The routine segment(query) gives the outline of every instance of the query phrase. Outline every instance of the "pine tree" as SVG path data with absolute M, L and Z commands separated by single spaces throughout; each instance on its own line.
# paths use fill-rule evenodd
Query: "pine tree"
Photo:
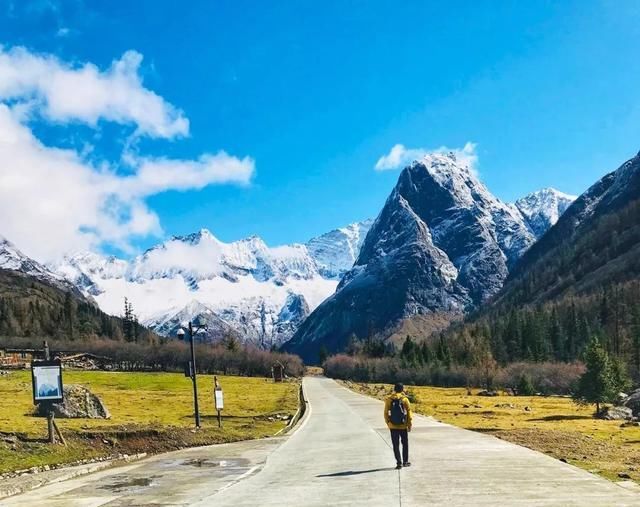
M 345 352 L 349 355 L 353 356 L 358 355 L 362 348 L 360 343 L 356 335 L 352 334 L 349 339 Z
M 523 396 L 531 396 L 535 395 L 535 388 L 532 381 L 530 375 L 523 373 L 520 377 L 518 382 L 517 389 L 517 394 Z
M 633 306 L 632 315 L 631 336 L 633 355 L 633 363 L 636 369 L 636 370 L 640 370 L 640 303 Z
M 596 337 L 589 344 L 586 350 L 584 359 L 586 367 L 585 373 L 580 377 L 577 390 L 574 394 L 574 399 L 577 403 L 584 404 L 596 404 L 596 413 L 600 413 L 600 405 L 614 400 L 617 394 L 617 386 L 611 362 L 606 351 L 602 346 Z
M 318 354 L 319 360 L 319 364 L 322 365 L 324 364 L 328 357 L 328 351 L 325 345 L 323 343 L 320 348 Z
M 433 360 L 433 358 L 430 349 L 425 339 L 425 341 L 423 341 L 420 347 L 420 354 L 422 363 L 426 365 L 426 364 L 430 364 Z
M 74 339 L 74 323 L 75 307 L 73 299 L 70 293 L 68 292 L 65 294 L 64 309 L 65 320 L 67 324 L 67 330 L 69 335 L 69 339 L 72 340 Z
M 625 393 L 631 386 L 631 380 L 628 375 L 626 367 L 623 361 L 616 357 L 610 358 L 611 373 L 612 377 L 614 394 L 613 401 L 618 398 L 618 393 Z
M 400 354 L 401 357 L 408 365 L 413 366 L 417 363 L 417 346 L 410 336 L 407 336 L 402 347 Z
M 230 351 L 235 351 L 239 348 L 239 344 L 237 339 L 234 334 L 230 333 L 224 338 L 224 344 L 226 349 Z
M 451 352 L 446 338 L 444 334 L 441 334 L 438 343 L 436 355 L 437 359 L 447 367 L 451 366 Z
M 122 328 L 123 334 L 126 340 L 130 340 L 131 331 L 130 326 L 131 322 L 130 309 L 128 300 L 125 296 L 124 301 L 124 314 L 122 318 Z
M 553 351 L 553 354 L 556 360 L 566 360 L 565 339 L 563 331 L 556 309 L 554 308 L 551 314 L 549 328 L 549 341 Z

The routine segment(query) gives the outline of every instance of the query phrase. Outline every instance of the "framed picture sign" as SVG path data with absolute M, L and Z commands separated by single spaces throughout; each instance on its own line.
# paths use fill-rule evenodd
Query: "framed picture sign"
M 33 395 L 34 405 L 42 402 L 59 403 L 63 401 L 63 393 L 62 366 L 59 360 L 51 361 L 34 361 L 32 364 L 32 373 Z

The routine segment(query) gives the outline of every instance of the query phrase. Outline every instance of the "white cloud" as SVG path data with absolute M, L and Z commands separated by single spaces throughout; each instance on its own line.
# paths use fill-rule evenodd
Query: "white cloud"
M 53 260 L 66 253 L 88 249 L 96 249 L 106 243 L 131 252 L 131 241 L 135 236 L 161 235 L 162 229 L 157 213 L 147 205 L 145 198 L 170 190 L 197 190 L 213 184 L 248 184 L 256 168 L 251 157 L 237 158 L 221 151 L 215 154 L 206 153 L 193 160 L 176 160 L 124 153 L 123 159 L 131 172 L 122 175 L 116 166 L 108 160 L 87 161 L 85 150 L 91 151 L 89 145 L 78 151 L 47 146 L 36 137 L 27 124 L 35 111 L 40 113 L 39 119 L 61 122 L 74 120 L 94 125 L 100 120 L 133 124 L 139 134 L 168 138 L 188 134 L 188 119 L 161 97 L 142 87 L 137 71 L 142 56 L 130 51 L 103 73 L 89 63 L 74 70 L 52 57 L 35 56 L 23 49 L 5 51 L 0 48 L 0 233 L 29 255 L 41 261 Z
M 162 158 L 155 159 L 145 158 L 132 160 L 139 166 L 136 175 L 128 179 L 126 186 L 133 195 L 151 195 L 168 188 L 178 190 L 201 189 L 211 184 L 233 183 L 242 184 L 248 184 L 254 172 L 254 161 L 249 157 L 239 159 L 229 155 L 223 150 L 214 155 L 205 154 L 195 161 L 187 160 L 174 160 Z
M 393 170 L 404 167 L 413 161 L 423 157 L 428 151 L 421 149 L 408 149 L 402 144 L 395 144 L 387 155 L 383 155 L 376 163 L 375 167 L 376 171 Z
M 447 153 L 453 153 L 458 161 L 466 165 L 475 173 L 478 160 L 476 152 L 476 144 L 471 142 L 467 142 L 462 149 L 452 149 L 442 146 L 434 150 L 428 150 L 424 148 L 407 149 L 403 144 L 397 144 L 392 147 L 389 153 L 379 158 L 374 167 L 376 171 L 394 170 L 404 168 L 412 162 L 420 159 L 432 153 L 440 154 Z
M 114 60 L 107 70 L 102 71 L 91 63 L 73 67 L 52 56 L 36 55 L 20 47 L 6 50 L 0 46 L 0 100 L 15 100 L 29 104 L 46 118 L 58 122 L 80 121 L 95 126 L 100 119 L 118 123 L 135 125 L 137 134 L 160 138 L 170 138 L 189 135 L 189 121 L 181 111 L 150 90 L 144 87 L 138 71 L 143 58 L 141 54 L 134 51 L 127 51 L 119 60 Z

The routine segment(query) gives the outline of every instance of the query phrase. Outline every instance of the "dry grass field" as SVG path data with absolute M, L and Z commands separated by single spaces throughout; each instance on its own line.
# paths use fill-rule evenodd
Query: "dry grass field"
M 46 419 L 33 416 L 30 371 L 15 371 L 0 378 L 0 472 L 28 468 L 34 466 L 73 462 L 80 459 L 124 453 L 157 452 L 195 445 L 203 445 L 270 436 L 286 426 L 285 416 L 294 415 L 298 406 L 298 382 L 274 383 L 263 378 L 218 377 L 224 390 L 225 406 L 222 430 L 218 428 L 212 397 L 213 376 L 202 375 L 198 377 L 199 401 L 203 427 L 199 432 L 194 432 L 192 383 L 181 374 L 67 371 L 63 374 L 65 384 L 81 384 L 101 398 L 111 413 L 109 420 L 69 419 L 56 419 L 69 446 L 52 445 L 42 442 L 46 435 Z
M 571 399 L 563 397 L 532 397 L 503 395 L 495 397 L 476 396 L 477 390 L 472 390 L 470 394 L 463 388 L 408 387 L 414 401 L 413 407 L 416 412 L 433 417 L 437 420 L 471 430 L 488 433 L 497 437 L 550 455 L 613 480 L 619 480 L 628 477 L 640 483 L 640 426 L 623 427 L 622 421 L 605 421 L 592 418 L 594 407 L 577 406 Z M 345 382 L 346 386 L 361 393 L 381 399 L 391 391 L 390 385 Z

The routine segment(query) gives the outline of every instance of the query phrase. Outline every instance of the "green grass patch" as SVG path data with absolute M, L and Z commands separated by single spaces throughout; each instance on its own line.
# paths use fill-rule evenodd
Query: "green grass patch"
M 225 406 L 222 429 L 218 429 L 213 400 L 213 376 L 203 375 L 198 376 L 199 402 L 203 429 L 194 433 L 192 382 L 182 374 L 168 373 L 146 373 L 67 371 L 63 373 L 64 384 L 82 384 L 101 398 L 111 413 L 109 420 L 69 419 L 57 419 L 58 425 L 68 441 L 69 446 L 50 445 L 42 441 L 46 436 L 46 419 L 33 416 L 30 371 L 15 371 L 0 378 L 0 433 L 19 436 L 18 442 L 14 443 L 0 439 L 0 472 L 39 466 L 72 462 L 76 460 L 122 453 L 157 452 L 196 445 L 204 445 L 270 436 L 284 427 L 287 422 L 272 417 L 279 414 L 293 415 L 298 407 L 298 382 L 274 383 L 266 379 L 228 376 L 217 376 L 224 390 Z

